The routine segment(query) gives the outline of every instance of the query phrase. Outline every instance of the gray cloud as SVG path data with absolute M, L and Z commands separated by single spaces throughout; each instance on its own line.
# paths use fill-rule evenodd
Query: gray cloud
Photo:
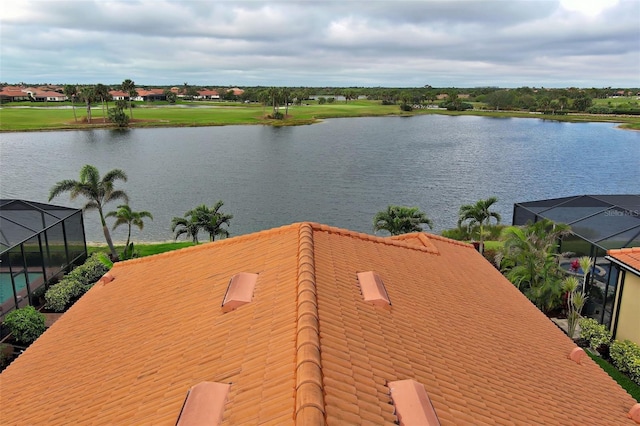
M 180 84 L 185 81 L 200 85 L 419 86 L 423 85 L 468 87 L 477 85 L 520 86 L 640 87 L 640 1 L 622 0 L 594 16 L 563 8 L 560 1 L 544 0 L 518 1 L 495 0 L 403 1 L 223 1 L 219 2 L 162 0 L 117 1 L 19 1 L 12 5 L 3 4 L 0 80 L 9 82 L 92 83 L 118 83 L 129 77 L 139 84 Z

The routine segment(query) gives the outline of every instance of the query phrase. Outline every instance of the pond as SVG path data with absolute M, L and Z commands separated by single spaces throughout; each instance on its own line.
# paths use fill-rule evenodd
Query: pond
M 372 232 L 372 217 L 389 204 L 419 206 L 434 222 L 434 233 L 456 225 L 459 206 L 492 196 L 499 197 L 495 208 L 509 224 L 515 202 L 582 194 L 637 193 L 640 180 L 640 133 L 617 129 L 613 123 L 565 123 L 535 119 L 426 115 L 422 116 L 330 119 L 318 124 L 294 127 L 243 126 L 11 133 L 1 134 L 0 197 L 46 202 L 50 188 L 61 179 L 76 179 L 83 164 L 94 164 L 103 174 L 114 168 L 121 168 L 130 176 L 127 183 L 117 185 L 129 193 L 132 210 L 150 210 L 155 220 L 145 220 L 144 231 L 133 230 L 133 241 L 162 241 L 172 239 L 171 219 L 202 203 L 212 206 L 217 200 L 224 200 L 223 212 L 234 214 L 229 231 L 234 236 L 301 221 L 314 221 L 362 232 Z M 104 241 L 96 212 L 84 214 L 88 241 Z M 51 201 L 55 204 L 81 208 L 82 203 L 65 195 Z M 120 227 L 113 239 L 124 242 L 127 231 Z M 111 203 L 107 210 L 115 210 L 118 203 Z

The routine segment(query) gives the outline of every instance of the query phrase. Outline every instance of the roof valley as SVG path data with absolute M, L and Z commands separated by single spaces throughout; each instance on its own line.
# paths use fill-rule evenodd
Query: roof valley
M 295 419 L 295 423 L 301 425 L 324 424 L 324 405 L 320 350 L 319 325 L 318 317 L 313 238 L 313 226 L 308 223 L 301 223 L 299 231 L 297 299 L 296 364 Z

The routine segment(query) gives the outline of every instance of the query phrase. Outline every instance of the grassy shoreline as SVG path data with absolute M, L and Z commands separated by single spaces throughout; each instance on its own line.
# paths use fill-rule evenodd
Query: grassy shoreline
M 602 122 L 619 123 L 619 128 L 630 130 L 640 130 L 640 116 L 614 116 L 587 114 L 549 115 L 519 111 L 491 111 L 487 110 L 453 111 L 432 108 L 415 110 L 410 112 L 401 111 L 397 105 L 381 105 L 376 101 L 359 100 L 346 103 L 342 102 L 320 105 L 314 103 L 307 105 L 289 107 L 287 119 L 275 120 L 266 117 L 272 110 L 259 105 L 197 103 L 188 108 L 184 105 L 166 106 L 142 104 L 136 107 L 129 128 L 198 127 L 206 127 L 236 125 L 261 125 L 280 126 L 309 125 L 331 118 L 407 116 L 434 114 L 455 116 L 466 115 L 499 118 L 530 118 L 566 122 Z M 68 130 L 116 129 L 114 125 L 104 121 L 102 108 L 98 105 L 92 108 L 92 123 L 86 123 L 86 107 L 76 107 L 77 123 L 74 119 L 74 114 L 71 108 L 20 106 L 4 106 L 0 107 L 0 132 L 57 131 Z
M 164 241 L 162 242 L 134 243 L 135 251 L 139 257 L 143 257 L 158 254 L 192 246 L 195 245 L 191 242 L 187 241 L 176 242 L 170 241 Z M 87 243 L 87 250 L 89 255 L 96 252 L 100 252 L 109 253 L 109 249 L 106 243 L 101 243 L 94 242 L 90 243 Z M 124 244 L 119 245 L 117 243 L 115 246 L 117 252 L 120 253 L 124 251 Z

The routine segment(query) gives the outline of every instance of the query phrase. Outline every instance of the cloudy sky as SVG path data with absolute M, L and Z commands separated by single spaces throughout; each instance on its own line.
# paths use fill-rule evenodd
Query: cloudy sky
M 179 85 L 183 84 L 217 86 L 319 86 L 452 87 L 498 86 L 503 87 L 640 87 L 640 0 L 448 0 L 290 1 L 110 0 L 3 0 L 0 9 L 0 81 L 11 83 L 91 83 L 118 84 L 129 77 L 138 85 Z

